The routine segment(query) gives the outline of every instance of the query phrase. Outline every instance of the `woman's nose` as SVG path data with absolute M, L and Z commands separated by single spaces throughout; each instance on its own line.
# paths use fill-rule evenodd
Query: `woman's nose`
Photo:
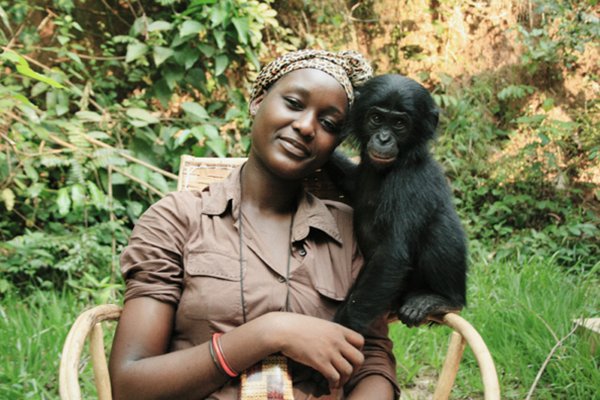
M 314 137 L 315 133 L 315 128 L 314 121 L 315 119 L 313 113 L 309 111 L 305 111 L 300 114 L 294 121 L 291 126 L 303 136 L 310 138 Z

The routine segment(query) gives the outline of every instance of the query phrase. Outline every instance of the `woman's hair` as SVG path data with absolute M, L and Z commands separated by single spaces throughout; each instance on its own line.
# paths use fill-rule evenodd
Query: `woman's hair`
M 350 50 L 335 52 L 320 50 L 301 50 L 287 53 L 277 58 L 265 66 L 258 75 L 251 92 L 250 103 L 259 96 L 268 90 L 271 85 L 284 75 L 295 70 L 307 68 L 320 70 L 330 75 L 340 83 L 346 94 L 350 105 L 354 99 L 354 88 L 358 87 L 372 77 L 372 68 L 368 61 L 358 52 Z

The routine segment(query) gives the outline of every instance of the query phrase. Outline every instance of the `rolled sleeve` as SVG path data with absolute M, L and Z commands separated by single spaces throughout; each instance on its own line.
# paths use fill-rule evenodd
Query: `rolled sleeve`
M 121 255 L 121 271 L 126 283 L 125 301 L 138 297 L 147 296 L 163 302 L 177 304 L 181 296 L 181 292 L 183 276 L 182 257 L 188 223 L 187 213 L 185 209 L 185 202 L 181 199 L 186 195 L 181 193 L 174 193 L 161 200 L 148 209 L 140 219 L 133 230 L 129 243 Z

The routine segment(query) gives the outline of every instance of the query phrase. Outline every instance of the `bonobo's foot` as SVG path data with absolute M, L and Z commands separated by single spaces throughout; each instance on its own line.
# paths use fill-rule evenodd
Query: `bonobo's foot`
M 442 315 L 451 312 L 455 312 L 460 310 L 463 306 L 453 304 L 447 299 L 441 296 L 434 294 L 419 294 L 417 295 L 407 297 L 404 302 L 400 307 L 397 312 L 398 317 L 403 323 L 409 327 L 417 326 L 428 322 L 427 317 L 433 315 Z

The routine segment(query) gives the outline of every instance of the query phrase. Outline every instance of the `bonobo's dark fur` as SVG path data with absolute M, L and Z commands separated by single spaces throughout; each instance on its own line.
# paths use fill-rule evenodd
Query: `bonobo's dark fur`
M 428 315 L 444 313 L 461 309 L 467 303 L 465 294 L 467 263 L 467 253 L 465 236 L 451 198 L 451 193 L 442 169 L 429 153 L 428 143 L 434 136 L 438 121 L 438 110 L 429 92 L 417 82 L 403 76 L 390 74 L 373 78 L 363 86 L 350 112 L 348 131 L 360 144 L 361 163 L 357 166 L 337 151 L 326 168 L 332 177 L 349 196 L 355 209 L 354 223 L 360 247 L 365 257 L 365 267 L 344 303 L 335 315 L 335 321 L 363 333 L 374 319 L 390 311 L 396 312 L 400 320 L 410 327 L 423 323 Z

